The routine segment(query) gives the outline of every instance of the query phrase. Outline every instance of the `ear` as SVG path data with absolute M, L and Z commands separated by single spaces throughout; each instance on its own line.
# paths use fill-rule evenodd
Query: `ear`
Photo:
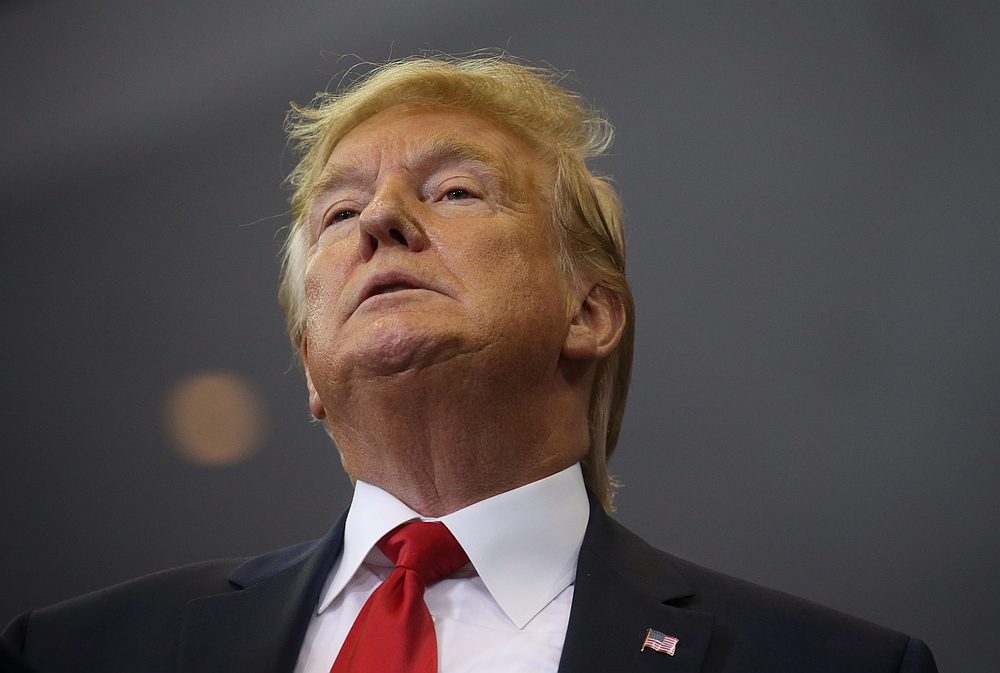
M 308 352 L 308 346 L 307 341 L 303 339 L 301 354 L 307 385 L 309 396 L 309 405 L 311 413 L 316 420 L 323 420 L 326 416 L 326 412 L 312 379 L 309 371 L 307 354 Z
M 605 287 L 594 284 L 583 298 L 576 312 L 572 317 L 561 354 L 568 359 L 585 360 L 600 360 L 614 351 L 620 340 L 625 327 L 625 311 L 621 296 Z

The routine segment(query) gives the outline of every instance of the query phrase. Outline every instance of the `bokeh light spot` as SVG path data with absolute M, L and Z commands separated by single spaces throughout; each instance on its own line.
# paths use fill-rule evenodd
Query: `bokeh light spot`
M 196 464 L 208 467 L 224 467 L 244 461 L 259 449 L 265 437 L 267 428 L 267 411 L 262 397 L 251 382 L 234 373 L 221 371 L 197 372 L 182 379 L 169 391 L 164 404 L 165 429 L 174 447 L 182 457 Z

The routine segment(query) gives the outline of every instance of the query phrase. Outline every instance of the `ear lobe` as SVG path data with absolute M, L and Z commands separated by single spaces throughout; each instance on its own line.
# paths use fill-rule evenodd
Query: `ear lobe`
M 562 352 L 563 356 L 569 359 L 584 360 L 600 360 L 614 351 L 620 341 L 625 325 L 625 312 L 623 303 L 619 295 L 605 287 L 595 284 L 583 299 L 576 313 L 572 318 Z
M 325 408 L 314 385 L 309 371 L 307 357 L 308 349 L 307 342 L 303 339 L 302 351 L 301 355 L 306 379 L 309 398 L 309 405 L 311 413 L 316 420 L 323 420 L 326 416 Z

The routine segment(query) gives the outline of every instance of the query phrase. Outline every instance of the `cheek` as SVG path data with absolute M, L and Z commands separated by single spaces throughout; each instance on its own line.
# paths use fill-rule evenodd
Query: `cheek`
M 317 319 L 322 313 L 322 303 L 323 299 L 326 295 L 325 285 L 322 280 L 313 275 L 307 275 L 305 283 L 305 299 L 306 317 L 305 328 L 308 334 L 311 329 L 315 324 Z
M 522 236 L 512 236 L 493 240 L 487 245 L 470 246 L 464 255 L 455 261 L 463 267 L 458 276 L 470 279 L 474 278 L 478 288 L 493 297 L 489 310 L 506 314 L 518 314 L 535 321 L 548 319 L 558 323 L 565 315 L 567 303 L 566 291 L 557 263 L 556 254 L 542 237 Z
M 305 284 L 306 330 L 310 325 L 326 320 L 340 303 L 348 275 L 348 265 L 334 254 L 332 249 L 319 250 L 310 261 L 306 269 Z

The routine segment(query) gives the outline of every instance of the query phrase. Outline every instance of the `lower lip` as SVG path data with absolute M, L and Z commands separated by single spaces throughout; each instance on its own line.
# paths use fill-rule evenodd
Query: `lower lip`
M 423 288 L 409 288 L 407 289 L 397 290 L 373 295 L 364 300 L 358 307 L 358 309 L 367 308 L 405 301 L 415 298 L 421 294 L 434 292 Z

